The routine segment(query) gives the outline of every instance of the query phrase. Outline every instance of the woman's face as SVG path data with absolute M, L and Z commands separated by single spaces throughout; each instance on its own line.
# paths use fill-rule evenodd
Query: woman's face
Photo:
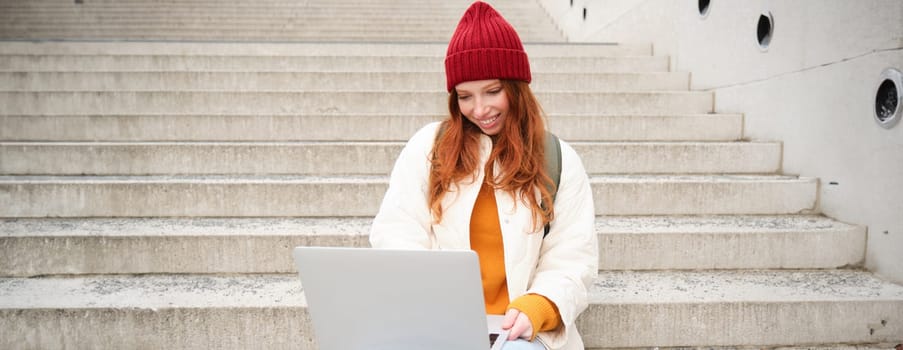
M 501 82 L 497 79 L 491 80 L 469 81 L 458 84 L 455 88 L 458 97 L 457 102 L 461 113 L 470 121 L 479 127 L 483 133 L 492 136 L 497 135 L 502 129 L 509 110 L 509 102 L 506 94 L 502 87 Z

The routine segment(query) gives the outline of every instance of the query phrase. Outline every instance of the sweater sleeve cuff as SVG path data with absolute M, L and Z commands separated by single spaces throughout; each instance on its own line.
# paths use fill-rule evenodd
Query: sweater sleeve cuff
M 530 338 L 531 342 L 539 332 L 553 330 L 557 328 L 561 325 L 561 321 L 560 314 L 556 306 L 549 300 L 545 297 L 537 294 L 526 294 L 516 299 L 509 304 L 509 309 L 516 309 L 527 315 L 531 322 L 533 329 L 533 333 Z

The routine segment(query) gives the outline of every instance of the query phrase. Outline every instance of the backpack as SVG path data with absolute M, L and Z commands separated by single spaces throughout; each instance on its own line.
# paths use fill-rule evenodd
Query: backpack
M 547 130 L 545 132 L 545 156 L 546 170 L 552 181 L 555 187 L 547 186 L 552 198 L 552 202 L 554 203 L 560 182 L 561 172 L 562 168 L 561 163 L 561 148 L 559 140 L 557 136 Z M 550 223 L 547 223 L 544 228 L 544 232 L 543 239 L 547 236 L 550 230 Z M 545 203 L 540 203 L 542 208 L 545 209 Z
M 561 166 L 561 148 L 558 137 L 547 130 L 545 132 L 545 168 L 554 185 L 547 186 L 547 189 L 550 193 L 553 203 L 557 195 L 557 190 L 560 184 Z M 443 135 L 446 129 L 445 123 L 442 123 L 436 136 L 436 141 Z M 543 239 L 549 234 L 550 228 L 550 223 L 547 223 L 544 228 Z M 546 204 L 541 202 L 540 205 L 543 210 L 547 209 Z

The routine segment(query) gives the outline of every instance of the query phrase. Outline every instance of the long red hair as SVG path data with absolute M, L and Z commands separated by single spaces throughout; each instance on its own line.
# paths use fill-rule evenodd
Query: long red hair
M 545 167 L 545 127 L 542 109 L 526 82 L 515 80 L 499 80 L 509 102 L 508 114 L 502 129 L 494 138 L 494 144 L 486 166 L 487 181 L 494 187 L 506 191 L 530 207 L 534 218 L 534 230 L 545 225 L 552 220 L 554 213 L 552 206 L 548 204 L 544 210 L 533 192 L 539 190 L 542 203 L 552 203 L 551 194 L 547 186 L 553 186 Z M 475 182 L 479 163 L 479 141 L 482 130 L 463 116 L 458 105 L 457 91 L 452 89 L 448 100 L 449 116 L 440 125 L 443 131 L 437 138 L 432 150 L 428 203 L 435 222 L 441 222 L 443 213 L 441 202 L 453 184 L 468 179 Z M 499 174 L 492 174 L 493 165 L 498 162 Z

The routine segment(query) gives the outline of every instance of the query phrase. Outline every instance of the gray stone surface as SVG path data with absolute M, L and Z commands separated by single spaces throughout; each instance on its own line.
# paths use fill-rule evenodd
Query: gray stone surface
M 770 142 L 608 142 L 574 142 L 570 143 L 580 156 L 588 173 L 595 174 L 711 174 L 715 173 L 728 174 L 775 174 L 780 169 L 781 155 L 781 144 Z
M 826 271 L 669 272 L 665 271 L 601 273 L 592 293 L 590 309 L 580 321 L 587 347 L 650 347 L 665 344 L 684 346 L 728 345 L 733 346 L 776 346 L 784 344 L 822 344 L 891 342 L 902 338 L 903 324 L 899 318 L 903 313 L 903 287 L 857 271 L 835 270 Z
M 458 17 L 469 3 L 458 1 L 435 7 L 414 3 L 405 6 L 389 3 L 339 4 L 332 3 L 288 2 L 241 3 L 222 6 L 214 2 L 140 2 L 85 2 L 76 4 L 68 3 L 4 3 L 0 15 L 0 26 L 0 38 L 33 39 L 86 38 L 172 40 L 244 40 L 267 41 L 292 40 L 322 41 L 343 40 L 412 40 L 447 41 Z M 508 20 L 518 27 L 522 38 L 527 41 L 564 41 L 564 37 L 539 6 L 525 7 L 521 4 L 504 2 L 497 4 Z
M 648 271 L 600 272 L 591 295 L 594 304 L 621 304 L 652 301 L 651 304 L 676 304 L 697 302 L 732 301 L 761 302 L 783 302 L 806 301 L 810 302 L 879 300 L 898 301 L 903 297 L 903 287 L 883 280 L 873 275 L 857 270 L 754 270 L 750 271 Z
M 103 115 L 80 115 L 67 113 L 62 115 L 0 115 L 0 139 L 12 141 L 94 141 L 98 140 L 115 141 L 358 141 L 362 139 L 376 141 L 405 141 L 420 128 L 430 122 L 442 120 L 443 114 L 362 114 L 266 115 L 260 114 L 238 115 L 123 114 Z M 551 114 L 548 119 L 551 130 L 564 140 L 621 141 L 631 140 L 648 141 L 676 140 L 695 141 L 732 141 L 742 138 L 742 116 L 717 114 L 677 115 L 571 115 Z
M 159 175 L 182 174 L 299 174 L 322 175 L 337 174 L 356 175 L 389 174 L 404 144 L 400 142 L 181 142 L 95 142 L 77 143 L 55 142 L 0 142 L 0 175 Z M 682 174 L 731 173 L 776 173 L 780 166 L 780 143 L 698 142 L 625 142 L 621 143 L 575 142 L 571 144 L 582 159 L 589 174 L 652 174 L 659 173 Z
M 888 283 L 862 271 L 622 272 L 601 273 L 591 289 L 590 308 L 580 317 L 579 324 L 588 348 L 652 347 L 667 343 L 676 346 L 776 346 L 783 344 L 891 343 L 903 333 L 903 325 L 898 318 L 903 312 L 903 286 Z M 278 346 L 288 340 L 300 348 L 311 345 L 312 339 L 300 283 L 294 275 L 248 275 L 239 277 L 213 276 L 109 276 L 77 278 L 0 279 L 0 334 L 5 348 L 31 344 L 38 347 L 85 346 L 126 347 L 138 344 L 155 347 L 221 346 L 236 347 L 252 344 L 262 347 Z
M 127 309 L 132 308 L 156 310 L 167 308 L 253 308 L 307 307 L 300 281 L 295 275 L 204 276 L 200 275 L 181 276 L 176 275 L 142 276 L 103 276 L 79 278 L 67 278 L 51 277 L 39 279 L 0 279 L 0 310 L 21 309 L 69 309 L 102 308 Z
M 183 348 L 277 348 L 316 349 L 312 329 L 307 315 L 301 286 L 296 276 L 266 275 L 233 277 L 172 275 L 136 277 L 101 277 L 81 279 L 53 278 L 22 280 L 0 279 L 0 347 L 7 348 Z
M 329 246 L 368 247 L 370 218 L 156 218 L 80 219 L 16 219 L 0 220 L 0 276 L 25 276 L 79 274 L 190 273 L 290 273 L 295 271 L 290 250 L 296 246 Z
M 186 176 L 0 176 L 0 217 L 129 217 L 173 217 L 196 216 L 206 217 L 313 216 L 318 217 L 375 215 L 387 186 L 387 176 L 303 176 L 278 175 Z M 592 175 L 590 179 L 597 215 L 736 214 L 788 214 L 815 211 L 815 179 L 784 176 L 720 175 L 654 176 L 650 175 Z
M 115 28 L 95 28 L 81 29 L 77 31 L 45 30 L 38 28 L 31 30 L 19 28 L 15 31 L 11 31 L 2 39 L 21 40 L 29 40 L 53 38 L 59 40 L 75 40 L 89 38 L 93 40 L 159 40 L 232 41 L 265 41 L 305 41 L 310 42 L 323 41 L 327 42 L 338 41 L 377 41 L 381 40 L 396 41 L 426 41 L 430 42 L 447 41 L 450 37 L 448 30 L 426 33 L 396 32 L 399 34 L 387 36 L 370 32 L 364 33 L 355 32 L 349 33 L 339 33 L 327 31 L 320 31 L 313 33 L 286 34 L 283 30 L 266 30 L 244 31 L 221 27 L 212 29 L 196 29 L 190 32 L 175 31 L 167 28 L 160 29 L 152 28 L 130 28 L 126 30 Z M 534 35 L 523 39 L 541 42 L 559 41 L 560 37 L 556 35 Z M 210 35 L 217 32 L 224 32 L 217 35 Z
M 817 180 L 810 178 L 800 178 L 785 176 L 721 175 L 611 175 L 609 176 L 591 176 L 590 181 L 593 188 L 596 213 L 600 215 L 654 215 L 671 214 L 694 215 L 719 214 L 786 214 L 812 212 L 816 210 L 815 205 Z
M 214 42 L 89 42 L 58 42 L 12 41 L 0 46 L 0 55 L 20 54 L 45 55 L 175 55 L 244 56 L 423 56 L 444 57 L 448 43 L 408 43 L 404 42 L 386 43 L 371 42 L 295 43 L 266 43 L 262 42 L 242 43 Z M 648 56 L 653 54 L 651 45 L 639 43 L 596 43 L 592 44 L 574 43 L 524 43 L 525 50 L 530 57 L 561 57 L 563 52 L 567 52 L 567 57 L 620 56 Z
M 225 174 L 328 175 L 332 174 L 361 175 L 388 174 L 402 148 L 404 143 L 346 142 L 327 143 L 317 142 L 271 143 L 258 142 L 184 143 L 139 143 L 135 142 L 117 143 L 102 142 L 80 143 L 38 143 L 32 142 L 15 144 L 0 142 L 0 160 L 8 160 L 0 164 L 0 173 L 14 175 L 163 175 L 188 174 L 202 175 Z
M 294 272 L 290 251 L 294 246 L 367 246 L 371 218 L 70 218 L 0 219 L 0 276 L 29 276 L 75 274 L 186 273 L 241 273 Z M 794 268 L 830 268 L 860 264 L 864 254 L 865 228 L 841 223 L 821 216 L 793 216 L 619 217 L 601 216 L 596 219 L 596 229 L 599 235 L 600 269 L 605 270 Z M 819 254 L 802 254 L 813 250 Z
M 0 212 L 3 217 L 43 217 L 48 216 L 93 217 L 175 217 L 296 216 L 373 216 L 386 189 L 386 176 L 360 176 L 324 177 L 302 176 L 160 176 L 126 177 L 117 176 L 101 177 L 78 176 L 68 177 L 0 177 Z
M 823 344 L 807 346 L 787 347 L 774 347 L 752 346 L 693 346 L 671 347 L 661 347 L 629 348 L 632 349 L 667 350 L 760 350 L 764 348 L 779 350 L 893 350 L 897 344 L 895 343 L 870 343 L 868 344 L 859 344 L 855 345 L 841 344 Z M 586 348 L 586 350 L 594 350 L 611 349 L 613 348 Z
M 34 140 L 77 141 L 94 141 L 98 140 L 117 141 L 358 141 L 362 139 L 377 141 L 406 141 L 420 128 L 431 122 L 441 120 L 442 116 L 437 114 L 353 114 L 333 115 L 328 113 L 309 115 L 216 115 L 144 114 L 87 115 L 68 114 L 55 116 L 37 115 L 0 116 L 0 136 L 5 140 L 30 141 Z
M 608 216 L 599 217 L 596 222 L 596 227 L 600 232 L 629 234 L 646 232 L 667 234 L 672 233 L 740 233 L 752 230 L 760 230 L 776 232 L 797 232 L 807 230 L 826 230 L 845 229 L 854 226 L 822 216 L 804 215 L 770 216 L 737 215 L 733 216 L 634 216 L 630 217 Z
M 283 115 L 312 114 L 377 114 L 392 111 L 402 114 L 424 113 L 433 115 L 447 112 L 447 92 L 393 92 L 387 91 L 353 92 L 196 92 L 0 92 L 0 114 L 13 115 L 75 115 L 148 114 L 204 114 L 239 115 L 260 114 Z M 712 112 L 713 95 L 705 92 L 602 92 L 598 93 L 549 92 L 535 94 L 545 109 L 563 114 L 591 114 L 595 113 L 618 114 L 695 114 Z
M 9 54 L 0 56 L 0 71 L 22 71 L 45 72 L 65 71 L 96 72 L 116 71 L 125 72 L 159 72 L 174 71 L 229 72 L 351 72 L 364 70 L 370 72 L 444 72 L 444 56 L 288 56 L 256 55 L 240 56 L 206 55 L 187 55 L 183 56 L 146 54 L 138 55 L 41 55 Z M 531 70 L 540 73 L 587 73 L 667 72 L 669 65 L 667 57 L 650 56 L 610 57 L 577 57 L 560 56 L 556 57 L 537 57 L 530 60 Z
M 0 72 L 0 90 L 33 91 L 252 91 L 256 90 L 279 91 L 358 91 L 375 90 L 414 91 L 445 91 L 444 72 L 280 72 L 205 72 L 201 71 L 187 72 L 73 72 Z M 676 91 L 687 90 L 689 86 L 689 73 L 654 72 L 650 73 L 533 73 L 532 91 L 581 91 L 588 92 L 617 91 Z
M 0 237 L 26 237 L 30 236 L 57 237 L 126 237 L 139 236 L 154 237 L 177 236 L 240 236 L 244 237 L 261 236 L 289 236 L 304 234 L 346 237 L 351 238 L 365 236 L 369 228 L 372 218 L 347 218 L 127 218 L 123 219 L 103 218 L 78 218 L 4 219 L 0 220 Z
M 821 216 L 800 215 L 784 216 L 739 216 L 657 216 L 623 217 L 601 216 L 596 219 L 596 228 L 599 233 L 600 270 L 732 269 L 769 268 L 773 269 L 832 268 L 861 265 L 865 255 L 866 227 L 846 224 Z

